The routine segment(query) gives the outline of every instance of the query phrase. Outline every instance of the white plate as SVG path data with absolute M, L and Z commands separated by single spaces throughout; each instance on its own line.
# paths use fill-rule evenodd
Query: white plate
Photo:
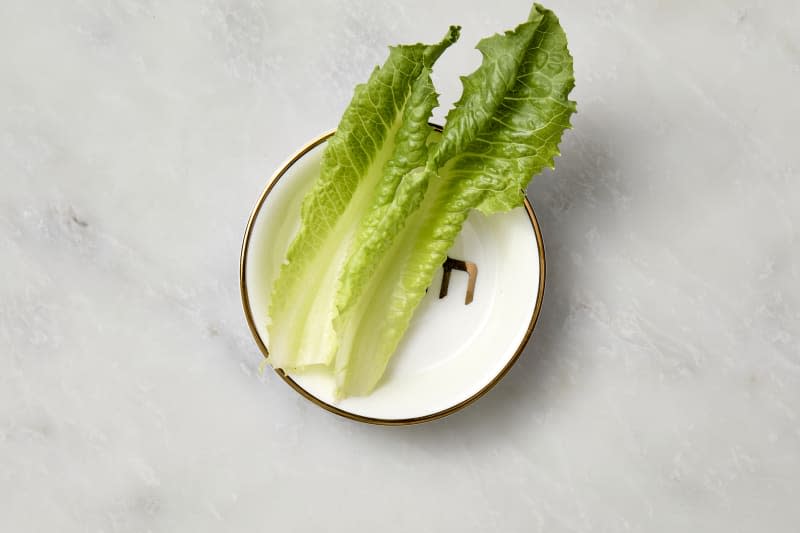
M 521 353 L 534 327 L 542 301 L 545 269 L 543 241 L 532 209 L 526 198 L 525 208 L 486 217 L 477 212 L 471 214 L 448 256 L 477 265 L 473 301 L 465 305 L 469 274 L 455 269 L 451 273 L 447 296 L 439 298 L 443 269 L 439 270 L 378 387 L 368 396 L 334 400 L 332 379 L 323 373 L 297 375 L 278 372 L 296 391 L 325 409 L 358 421 L 385 424 L 406 424 L 426 421 L 444 416 L 474 401 L 500 380 Z M 272 279 L 283 259 L 283 254 L 298 225 L 300 201 L 318 173 L 325 142 L 333 132 L 329 132 L 305 146 L 275 173 L 260 197 L 249 219 L 242 248 L 240 268 L 240 284 L 245 315 L 256 342 L 266 357 L 269 341 L 265 325 Z

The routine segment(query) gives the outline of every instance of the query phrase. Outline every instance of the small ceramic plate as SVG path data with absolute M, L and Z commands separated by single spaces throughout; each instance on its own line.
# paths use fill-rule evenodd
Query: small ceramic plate
M 519 356 L 533 331 L 542 301 L 545 275 L 544 249 L 541 234 L 531 204 L 525 199 L 525 208 L 488 217 L 473 211 L 449 253 L 449 259 L 437 273 L 378 387 L 368 396 L 335 400 L 332 379 L 323 373 L 295 374 L 278 373 L 292 388 L 316 404 L 334 413 L 363 422 L 383 424 L 410 424 L 436 419 L 466 406 L 484 394 L 503 377 Z M 286 248 L 298 226 L 301 199 L 318 174 L 326 141 L 334 132 L 329 132 L 311 142 L 299 151 L 275 173 L 258 200 L 247 225 L 241 253 L 240 286 L 245 315 L 255 340 L 264 355 L 268 354 L 269 341 L 265 325 L 272 279 L 283 259 Z

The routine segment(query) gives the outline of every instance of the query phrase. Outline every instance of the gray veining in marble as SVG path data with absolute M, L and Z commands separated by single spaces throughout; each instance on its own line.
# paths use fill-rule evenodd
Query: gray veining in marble
M 530 346 L 500 386 L 470 408 L 439 422 L 408 428 L 371 427 L 336 418 L 300 398 L 271 373 L 259 374 L 260 356 L 245 326 L 238 295 L 238 255 L 244 222 L 267 176 L 296 147 L 335 124 L 352 91 L 393 43 L 437 39 L 451 22 L 464 25 L 462 41 L 441 59 L 435 78 L 446 107 L 460 95 L 457 75 L 474 69 L 480 58 L 472 46 L 481 36 L 511 27 L 527 15 L 528 2 L 332 2 L 81 0 L 74 2 L 7 0 L 0 4 L 0 511 L 0 531 L 162 532 L 173 531 L 658 532 L 795 532 L 800 530 L 800 97 L 800 3 L 793 1 L 551 2 L 568 33 L 575 61 L 579 110 L 554 171 L 539 176 L 528 190 L 548 246 L 548 282 L 543 312 Z

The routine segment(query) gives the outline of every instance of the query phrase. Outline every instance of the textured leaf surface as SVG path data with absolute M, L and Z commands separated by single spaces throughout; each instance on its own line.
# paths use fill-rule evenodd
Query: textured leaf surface
M 417 307 L 473 208 L 488 214 L 512 209 L 523 204 L 523 191 L 532 177 L 553 161 L 576 104 L 567 98 L 575 82 L 566 37 L 554 13 L 536 4 L 527 21 L 513 30 L 481 40 L 477 47 L 484 57 L 479 69 L 463 79 L 463 95 L 448 114 L 443 133 L 433 137 L 427 120 L 437 103 L 429 69 L 439 54 L 458 37 L 454 27 L 442 43 L 434 46 L 417 45 L 393 48 L 385 65 L 374 72 L 368 83 L 359 87 L 324 155 L 321 177 L 303 203 L 301 227 L 272 292 L 270 345 L 272 364 L 280 368 L 301 369 L 311 365 L 332 365 L 340 396 L 368 394 L 378 384 Z
M 378 382 L 409 324 L 415 310 L 472 209 L 489 213 L 506 210 L 522 205 L 524 189 L 534 174 L 553 163 L 563 131 L 568 127 L 576 104 L 567 98 L 574 85 L 572 66 L 565 35 L 553 13 L 537 5 L 532 11 L 529 20 L 512 31 L 483 40 L 478 46 L 484 57 L 482 65 L 471 75 L 462 79 L 464 87 L 462 96 L 448 116 L 441 142 L 431 151 L 426 171 L 438 173 L 430 182 L 422 208 L 401 234 L 392 256 L 383 259 L 394 264 L 374 292 L 348 351 L 337 356 L 337 379 L 343 395 L 359 395 L 369 393 Z M 347 357 L 347 366 L 339 362 Z
M 372 203 L 376 187 L 383 175 L 383 168 L 393 152 L 396 133 L 403 130 L 403 116 L 413 89 L 419 78 L 429 78 L 428 68 L 448 46 L 458 38 L 458 28 L 451 28 L 444 40 L 436 45 L 421 44 L 392 47 L 388 59 L 382 67 L 375 69 L 367 83 L 357 86 L 352 99 L 341 120 L 336 133 L 328 142 L 323 157 L 320 177 L 303 201 L 300 228 L 289 248 L 278 278 L 273 285 L 270 301 L 269 345 L 271 362 L 276 368 L 293 369 L 311 365 L 329 363 L 335 352 L 337 343 L 332 324 L 334 296 L 339 270 L 356 225 Z

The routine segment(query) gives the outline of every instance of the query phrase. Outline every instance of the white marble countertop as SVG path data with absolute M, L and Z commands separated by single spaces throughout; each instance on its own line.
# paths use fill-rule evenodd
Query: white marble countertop
M 364 79 L 392 43 L 437 39 L 451 22 L 464 25 L 462 40 L 439 63 L 435 78 L 446 107 L 460 95 L 456 75 L 474 69 L 480 56 L 471 48 L 480 36 L 512 27 L 527 15 L 528 2 L 332 2 L 86 0 L 73 2 L 11 0 L 0 4 L 0 495 L 0 530 L 19 532 L 331 531 L 498 532 L 796 532 L 800 526 L 800 152 L 800 5 L 794 1 L 549 2 L 561 17 L 575 57 L 579 110 L 554 171 L 538 177 L 528 191 L 541 223 L 548 254 L 548 282 L 542 316 L 527 351 L 505 379 L 477 404 L 444 420 L 415 427 L 379 428 L 337 418 L 302 399 L 272 374 L 257 371 L 262 359 L 245 325 L 238 294 L 238 251 L 247 216 L 270 172 L 300 144 L 335 125 L 354 84 Z

